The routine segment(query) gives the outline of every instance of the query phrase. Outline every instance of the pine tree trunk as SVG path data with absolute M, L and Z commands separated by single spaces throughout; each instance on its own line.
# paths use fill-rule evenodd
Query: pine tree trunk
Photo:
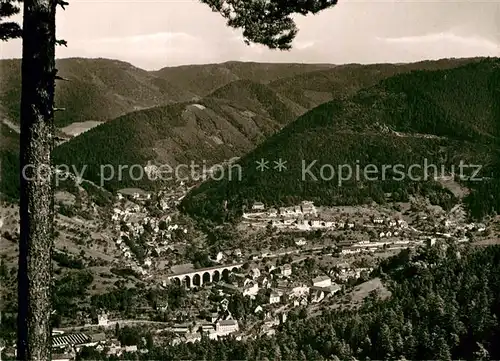
M 55 68 L 55 20 L 56 4 L 54 0 L 24 0 L 21 120 L 20 162 L 21 166 L 20 227 L 18 290 L 18 329 L 17 358 L 21 360 L 51 360 L 51 332 L 50 328 L 52 277 L 51 257 L 53 242 L 54 205 L 53 200 L 53 179 L 51 169 L 51 154 L 54 144 L 54 124 L 53 119 Z

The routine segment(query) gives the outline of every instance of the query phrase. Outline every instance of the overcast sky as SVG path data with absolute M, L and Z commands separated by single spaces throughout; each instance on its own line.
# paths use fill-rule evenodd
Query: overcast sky
M 296 16 L 300 31 L 294 43 L 294 49 L 287 52 L 272 51 L 260 46 L 246 46 L 241 40 L 241 31 L 227 28 L 222 17 L 197 0 L 176 0 L 138 1 L 110 0 L 102 1 L 69 0 L 70 4 L 65 11 L 58 10 L 57 27 L 58 37 L 68 41 L 68 48 L 58 47 L 57 57 L 103 57 L 123 60 L 148 70 L 174 65 L 222 62 L 230 60 L 278 62 L 352 63 L 405 62 L 450 57 L 500 56 L 500 0 L 478 1 L 445 1 L 340 0 L 338 5 L 315 16 Z M 2 58 L 21 57 L 21 41 L 12 41 L 8 43 L 0 43 L 0 54 Z

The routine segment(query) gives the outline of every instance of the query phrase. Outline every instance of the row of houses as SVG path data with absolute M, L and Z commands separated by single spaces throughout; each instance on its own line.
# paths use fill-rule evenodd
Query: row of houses
M 401 219 L 396 219 L 377 217 L 373 217 L 372 219 L 372 223 L 378 225 L 383 225 L 394 228 L 395 227 L 404 228 L 408 228 L 408 226 L 407 222 Z
M 277 268 L 271 266 L 266 269 L 269 274 L 262 274 L 258 268 L 251 269 L 246 276 L 236 274 L 236 280 L 232 283 L 219 283 L 220 290 L 218 294 L 225 294 L 240 293 L 251 298 L 255 298 L 260 292 L 264 292 L 268 305 L 293 302 L 297 303 L 297 299 L 303 298 L 310 302 L 315 302 L 339 291 L 341 288 L 338 284 L 333 284 L 331 278 L 325 275 L 312 279 L 309 285 L 299 282 L 295 282 L 290 279 L 292 272 L 292 268 L 290 264 L 286 264 Z
M 123 189 L 117 192 L 117 198 L 118 200 L 127 199 L 131 199 L 135 200 L 140 201 L 150 200 L 152 198 L 152 194 L 141 189 L 131 188 L 127 188 L 129 189 Z
M 427 238 L 423 237 L 426 239 L 420 240 L 401 240 L 374 242 L 365 241 L 355 242 L 346 243 L 339 247 L 341 248 L 340 254 L 344 255 L 350 255 L 365 252 L 375 252 L 384 248 L 389 249 L 398 249 L 408 247 L 412 247 L 424 244 Z M 389 237 L 386 233 L 385 237 Z
M 268 222 L 271 226 L 279 228 L 293 228 L 305 231 L 313 229 L 327 229 L 331 230 L 338 229 L 351 229 L 355 227 L 355 223 L 347 221 L 346 222 L 342 221 L 337 222 L 333 221 L 327 221 L 319 219 L 296 219 L 291 218 L 287 219 L 272 220 Z
M 283 217 L 291 217 L 301 215 L 317 215 L 317 210 L 313 202 L 309 201 L 304 201 L 299 205 L 287 207 L 273 208 L 267 209 L 263 202 L 255 202 L 252 207 L 250 213 L 244 213 L 244 217 L 253 217 L 258 216 L 262 218 L 266 218 L 267 217 L 272 218 L 280 216 Z

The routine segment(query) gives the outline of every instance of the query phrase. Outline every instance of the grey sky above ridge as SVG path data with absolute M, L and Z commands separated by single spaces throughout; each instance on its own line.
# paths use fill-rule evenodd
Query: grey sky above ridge
M 72 0 L 65 11 L 58 11 L 57 26 L 58 37 L 68 41 L 68 48 L 58 47 L 56 57 L 102 57 L 123 60 L 148 70 L 177 65 L 215 63 L 231 60 L 264 62 L 347 63 L 409 62 L 422 60 L 455 57 L 500 56 L 500 1 L 460 1 L 340 0 L 337 6 L 313 16 L 296 16 L 300 31 L 294 43 L 294 49 L 287 52 L 272 51 L 260 46 L 247 46 L 242 42 L 241 31 L 228 28 L 222 17 L 197 0 L 172 1 Z M 21 40 L 0 43 L 0 58 L 17 58 L 21 56 Z

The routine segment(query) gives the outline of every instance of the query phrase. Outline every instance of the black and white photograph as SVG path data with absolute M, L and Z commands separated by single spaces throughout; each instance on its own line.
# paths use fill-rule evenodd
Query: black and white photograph
M 253 361 L 500 360 L 500 0 L 0 0 L 0 361 L 154 361 L 158 360 Z

